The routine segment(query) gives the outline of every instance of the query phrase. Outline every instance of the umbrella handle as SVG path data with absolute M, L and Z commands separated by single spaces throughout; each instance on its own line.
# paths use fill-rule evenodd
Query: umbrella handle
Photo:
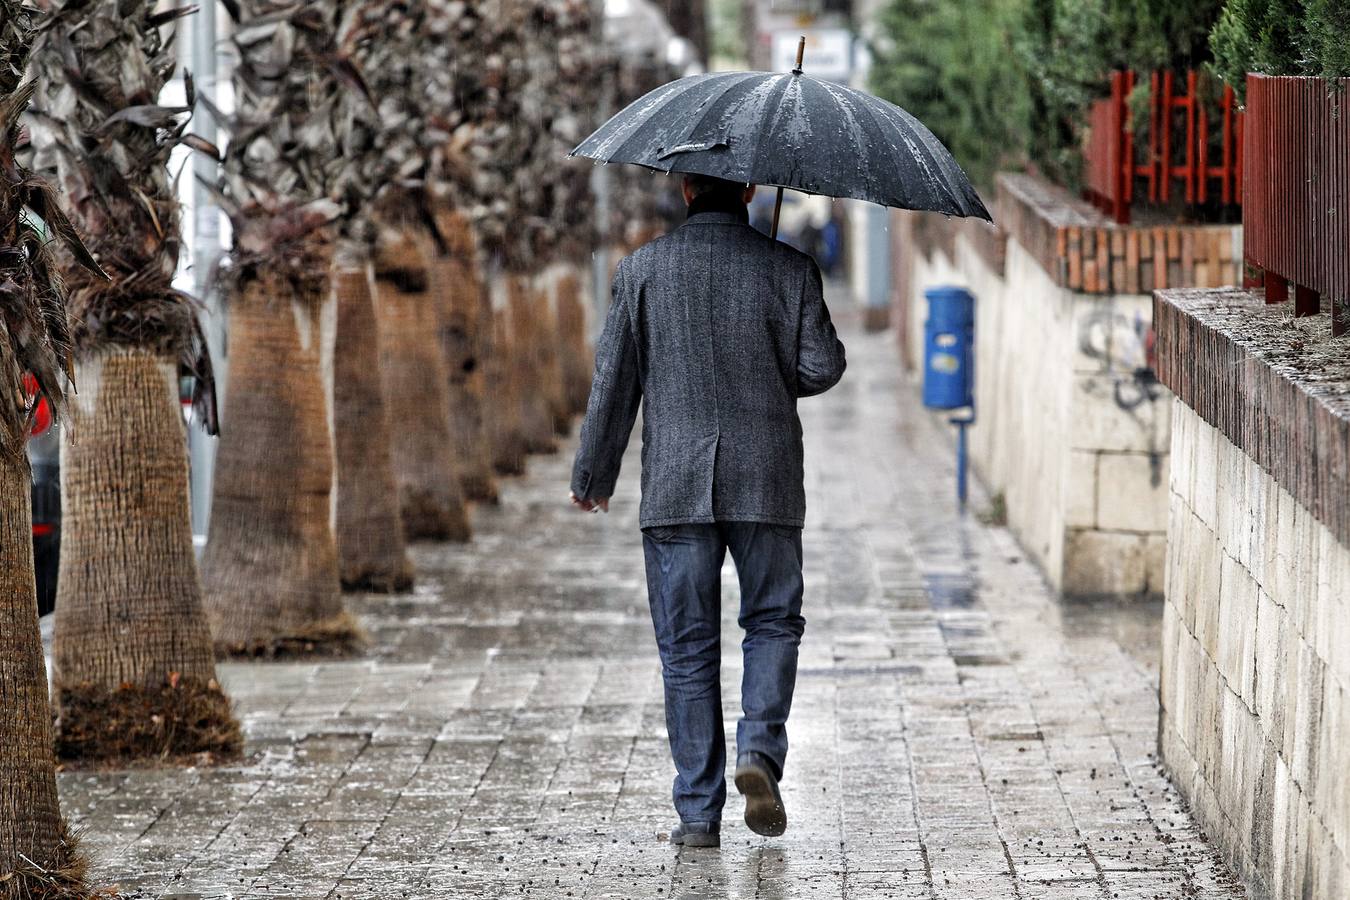
M 777 239 L 779 228 L 780 213 L 783 200 L 784 188 L 780 186 L 777 190 L 771 230 L 771 238 Z M 802 35 L 799 40 L 793 72 L 794 75 L 801 75 L 807 36 Z
M 783 200 L 784 188 L 780 186 L 777 189 L 774 210 L 772 219 L 771 236 L 773 239 L 777 239 L 779 228 L 780 213 Z

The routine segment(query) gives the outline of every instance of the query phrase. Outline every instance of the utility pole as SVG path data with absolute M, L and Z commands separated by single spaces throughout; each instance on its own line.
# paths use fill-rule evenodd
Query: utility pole
M 222 247 L 221 213 L 203 182 L 214 183 L 218 176 L 218 164 L 204 153 L 193 153 L 191 166 L 194 177 L 191 184 L 192 238 L 191 256 L 193 292 L 203 305 L 202 324 L 213 363 L 218 403 L 223 408 L 228 362 L 226 357 L 225 320 L 220 297 L 212 278 Z M 206 4 L 190 19 L 190 70 L 193 74 L 198 94 L 219 105 L 219 78 L 215 4 Z M 208 528 L 217 440 L 197 426 L 188 430 L 193 530 L 200 550 Z M 219 146 L 218 123 L 200 106 L 191 123 L 191 132 Z

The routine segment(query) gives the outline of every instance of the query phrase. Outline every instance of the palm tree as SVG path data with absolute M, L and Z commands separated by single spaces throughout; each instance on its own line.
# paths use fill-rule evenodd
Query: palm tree
M 191 299 L 172 287 L 181 245 L 179 208 L 166 164 L 186 125 L 187 109 L 153 105 L 176 66 L 164 26 L 190 8 L 157 13 L 155 0 L 127 0 L 115 5 L 66 0 L 53 5 L 33 55 L 42 108 L 33 127 L 36 164 L 54 169 L 79 227 L 112 280 L 100 279 L 70 259 L 64 260 L 80 390 L 69 410 L 77 440 L 62 447 L 63 524 L 55 638 L 58 754 L 73 758 L 178 756 L 204 752 L 238 754 L 241 732 L 218 682 L 193 543 L 185 434 L 178 396 L 180 371 L 196 376 L 201 420 L 214 428 L 213 388 L 209 360 Z
M 21 83 L 35 34 L 35 10 L 20 0 L 0 0 L 0 495 L 0 774 L 0 897 L 13 900 L 37 895 L 74 898 L 88 896 L 84 883 L 85 866 L 61 815 L 56 785 L 47 679 L 37 615 L 31 537 L 30 472 L 24 448 L 33 408 L 24 397 L 34 395 L 50 405 L 55 415 L 64 415 L 65 387 L 71 369 L 70 338 L 61 285 L 49 244 L 34 219 L 40 220 L 87 266 L 98 268 L 57 206 L 53 190 L 18 163 L 15 154 L 21 135 L 19 119 L 34 93 L 34 82 Z M 25 391 L 25 379 L 36 391 Z
M 334 271 L 337 317 L 333 363 L 336 482 L 335 527 L 342 585 L 346 590 L 409 591 L 413 583 L 394 468 L 387 392 L 383 384 L 371 267 L 368 253 L 362 243 L 347 241 L 337 256 Z
M 442 309 L 430 283 L 430 264 L 438 252 L 420 217 L 403 212 L 419 198 L 390 196 L 384 203 L 380 243 L 375 258 L 382 372 L 387 386 L 390 417 L 400 425 L 400 437 L 394 448 L 395 466 L 405 529 L 411 539 L 467 541 L 472 536 L 452 438 L 454 430 L 450 419 L 449 376 L 441 337 Z
M 449 393 L 466 491 L 477 499 L 495 498 L 494 474 L 517 475 L 525 470 L 526 438 L 520 421 L 522 384 L 515 357 L 503 281 L 487 274 L 498 267 L 522 218 L 514 187 L 520 174 L 524 150 L 540 136 L 530 131 L 521 113 L 522 88 L 527 73 L 521 25 L 538 12 L 519 0 L 501 0 L 489 3 L 457 4 L 443 43 L 458 65 L 448 66 L 450 102 L 437 105 L 432 120 L 444 137 L 431 176 L 442 240 L 440 265 L 432 263 L 437 292 L 446 309 L 445 326 L 449 377 L 459 380 L 453 362 L 471 365 L 470 378 L 454 385 Z M 477 294 L 478 316 L 467 311 Z M 473 269 L 468 281 L 454 275 L 467 274 L 466 267 Z
M 232 349 L 217 460 L 210 535 L 202 564 L 207 609 L 218 650 L 232 653 L 345 652 L 360 644 L 360 630 L 343 605 L 332 518 L 333 449 L 325 366 L 336 316 L 331 277 L 337 223 L 348 191 L 359 178 L 344 156 L 343 143 L 350 130 L 344 99 L 348 91 L 363 89 L 358 71 L 340 52 L 336 40 L 339 17 L 335 0 L 230 0 L 226 7 L 234 20 L 236 116 L 216 114 L 230 135 L 218 200 L 233 222 L 233 247 L 225 273 Z
M 399 591 L 411 588 L 413 577 L 406 550 L 407 533 L 400 485 L 401 441 L 393 441 L 394 395 L 384 375 L 372 256 L 378 230 L 373 218 L 375 198 L 389 185 L 400 182 L 419 167 L 425 141 L 419 108 L 406 109 L 398 99 L 406 90 L 389 97 L 376 86 L 374 91 L 349 92 L 345 99 L 349 127 L 343 142 L 346 161 L 359 177 L 347 179 L 349 200 L 339 224 L 339 245 L 334 274 L 338 305 L 336 343 L 333 366 L 336 467 L 336 528 L 342 583 L 348 589 Z M 401 68 L 423 58 L 429 50 L 422 6 L 392 0 L 365 0 L 345 3 L 338 38 L 342 54 L 363 73 L 372 71 L 373 56 L 383 51 Z
M 470 222 L 466 216 L 446 203 L 440 203 L 436 213 L 437 229 L 444 242 L 444 251 L 431 261 L 431 276 L 443 313 L 441 333 L 449 381 L 448 399 L 454 454 L 459 464 L 462 487 L 467 499 L 494 503 L 499 499 L 486 424 L 485 408 L 487 393 L 484 364 L 491 353 L 491 312 L 490 301 L 482 278 L 480 257 Z
M 375 98 L 369 146 L 380 174 L 372 183 L 384 186 L 368 217 L 375 240 L 376 307 L 381 346 L 380 367 L 384 377 L 390 418 L 398 424 L 399 437 L 392 450 L 404 526 L 409 538 L 468 540 L 471 534 L 454 441 L 455 423 L 450 419 L 449 376 L 442 340 L 443 314 L 430 281 L 430 264 L 441 255 L 442 238 L 435 230 L 429 181 L 434 153 L 444 136 L 429 127 L 434 111 L 454 103 L 448 80 L 457 60 L 450 58 L 445 37 L 454 25 L 455 4 L 437 0 L 366 0 L 354 6 L 344 37 Z
M 555 302 L 558 324 L 558 332 L 562 345 L 562 370 L 564 403 L 569 415 L 580 415 L 586 411 L 592 378 L 592 359 L 588 335 L 587 309 L 588 305 L 583 287 L 588 278 L 582 264 L 573 262 L 557 281 L 555 287 Z

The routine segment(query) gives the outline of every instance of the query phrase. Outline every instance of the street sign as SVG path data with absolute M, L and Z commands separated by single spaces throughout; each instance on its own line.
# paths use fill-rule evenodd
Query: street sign
M 806 42 L 804 72 L 814 77 L 834 81 L 847 82 L 852 72 L 852 57 L 853 37 L 850 31 L 840 28 L 818 28 L 805 30 L 791 29 L 775 30 L 772 35 L 771 56 L 771 71 L 788 72 L 794 68 L 799 39 L 805 34 Z

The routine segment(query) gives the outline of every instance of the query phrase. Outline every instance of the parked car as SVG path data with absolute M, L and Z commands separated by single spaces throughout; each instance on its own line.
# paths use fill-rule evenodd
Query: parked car
M 50 406 L 46 398 L 38 398 L 27 447 L 28 456 L 32 472 L 32 527 L 37 595 L 40 616 L 54 611 L 61 533 L 60 450 L 59 428 L 54 424 Z M 27 375 L 25 384 L 31 393 L 36 393 L 36 383 Z

